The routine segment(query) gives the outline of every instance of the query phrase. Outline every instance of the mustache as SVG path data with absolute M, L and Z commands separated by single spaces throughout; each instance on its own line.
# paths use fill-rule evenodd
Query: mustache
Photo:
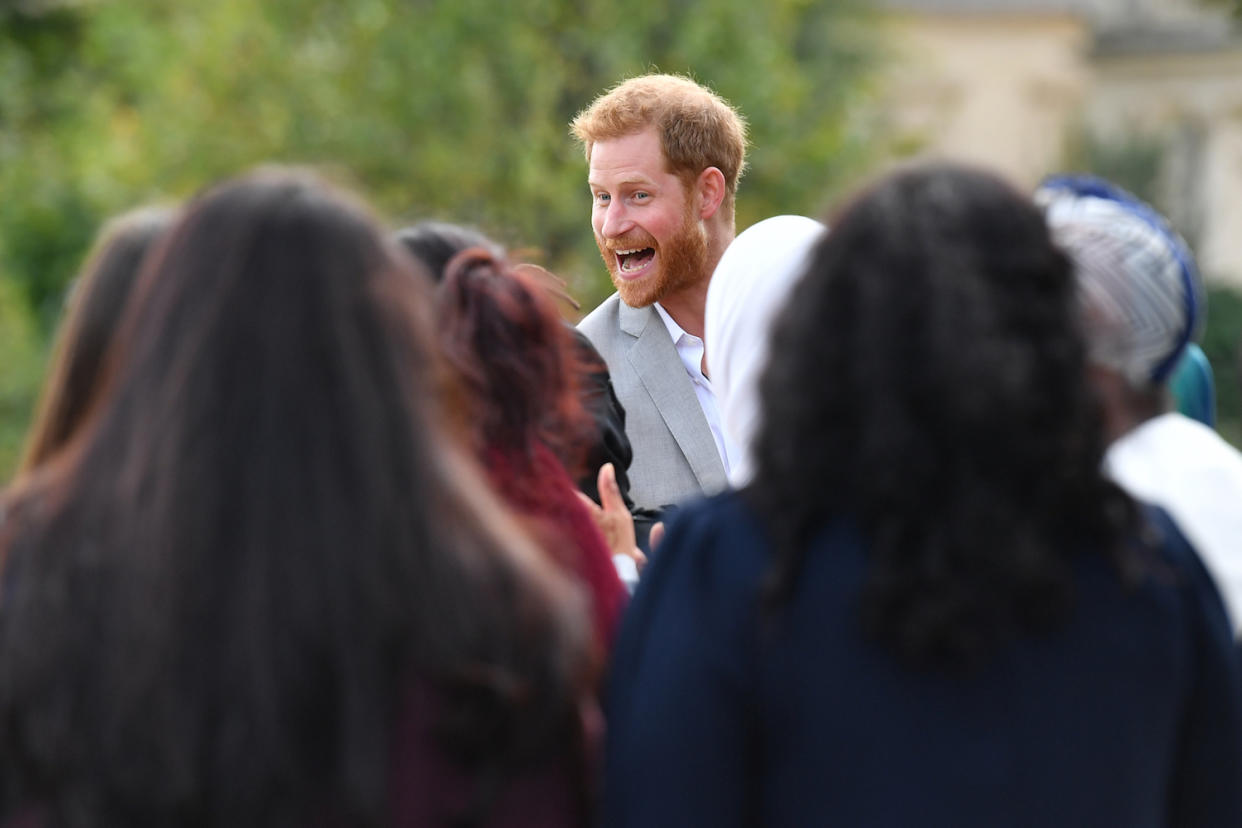
M 598 243 L 601 248 L 610 252 L 647 248 L 657 249 L 657 241 L 648 234 L 630 234 L 622 237 L 610 239 L 599 238 Z

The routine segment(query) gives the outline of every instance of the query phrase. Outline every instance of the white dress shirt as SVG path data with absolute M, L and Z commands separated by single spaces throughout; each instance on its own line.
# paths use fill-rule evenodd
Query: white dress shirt
M 738 452 L 727 435 L 722 423 L 720 408 L 709 378 L 702 372 L 702 364 L 705 348 L 703 340 L 686 332 L 658 302 L 653 305 L 667 329 L 685 369 L 693 385 L 696 396 L 712 434 L 726 474 L 730 471 L 730 456 L 738 457 Z

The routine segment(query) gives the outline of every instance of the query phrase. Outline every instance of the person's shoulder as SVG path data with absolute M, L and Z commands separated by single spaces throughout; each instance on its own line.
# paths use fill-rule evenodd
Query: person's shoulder
M 715 582 L 722 580 L 733 582 L 736 587 L 749 584 L 765 567 L 770 549 L 770 541 L 764 523 L 742 493 L 730 490 L 714 496 L 693 501 L 677 509 L 667 522 L 667 531 L 661 547 L 652 553 L 656 563 L 665 558 L 674 559 L 660 567 L 671 565 L 693 572 L 696 577 Z
M 1172 516 L 1160 505 L 1138 501 L 1140 517 L 1136 540 L 1140 541 L 1148 548 L 1154 550 L 1163 563 L 1172 565 L 1180 569 L 1188 564 L 1195 555 L 1193 548 Z
M 621 302 L 619 294 L 614 292 L 589 313 L 578 323 L 577 328 L 585 334 L 598 347 L 599 338 L 603 335 L 614 333 L 618 326 L 619 311 Z
M 1142 503 L 1140 529 L 1136 540 L 1153 552 L 1157 566 L 1149 569 L 1149 576 L 1146 580 L 1146 588 L 1176 593 L 1182 606 L 1190 609 L 1193 614 L 1204 617 L 1228 631 L 1231 625 L 1220 594 L 1212 577 L 1208 572 L 1199 554 L 1172 516 L 1163 507 Z
M 1141 451 L 1179 454 L 1188 451 L 1230 458 L 1242 464 L 1242 455 L 1210 427 L 1176 412 L 1168 412 L 1142 423 L 1113 444 L 1120 449 L 1134 448 Z
M 678 508 L 675 519 L 698 525 L 709 526 L 724 524 L 759 524 L 759 517 L 741 490 L 729 489 L 715 495 L 695 499 Z
M 614 662 L 614 674 L 641 672 L 638 657 L 654 636 L 668 644 L 668 632 L 673 629 L 683 644 L 689 635 L 700 658 L 711 658 L 717 665 L 734 662 L 740 646 L 751 637 L 758 608 L 768 551 L 759 521 L 739 494 L 728 493 L 684 505 L 668 520 L 666 537 L 652 553 L 627 611 Z
M 1225 440 L 1216 430 L 1200 422 L 1175 412 L 1158 419 L 1167 435 L 1190 447 L 1197 448 L 1218 461 L 1242 470 L 1242 453 Z
M 1204 494 L 1214 497 L 1226 492 L 1242 492 L 1242 454 L 1209 427 L 1176 413 L 1168 413 L 1147 421 L 1115 441 L 1107 450 L 1105 464 L 1110 475 L 1137 496 L 1165 504 L 1171 501 L 1182 503 L 1192 501 Z

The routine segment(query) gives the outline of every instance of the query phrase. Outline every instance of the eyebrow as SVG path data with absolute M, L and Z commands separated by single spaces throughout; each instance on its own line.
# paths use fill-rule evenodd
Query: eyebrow
M 619 186 L 641 186 L 650 188 L 655 186 L 655 182 L 647 177 L 640 175 L 636 175 L 624 178 L 615 183 Z M 588 178 L 588 186 L 602 188 L 606 189 L 603 184 L 595 180 Z

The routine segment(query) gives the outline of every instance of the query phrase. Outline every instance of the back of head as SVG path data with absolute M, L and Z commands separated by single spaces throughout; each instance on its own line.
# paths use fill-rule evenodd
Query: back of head
M 1075 263 L 1089 362 L 1117 373 L 1136 391 L 1166 386 L 1204 317 L 1202 286 L 1189 248 L 1158 213 L 1132 195 L 1100 179 L 1088 176 L 1061 176 L 1045 180 L 1034 197 L 1044 206 L 1053 236 Z
M 774 316 L 780 310 L 798 278 L 804 273 L 808 255 L 826 228 L 821 223 L 802 216 L 778 216 L 761 221 L 741 233 L 726 250 L 709 283 L 705 314 L 705 331 L 713 386 L 719 398 L 725 427 L 744 455 L 731 465 L 730 478 L 735 486 L 747 483 L 753 473 L 753 441 L 759 418 L 758 381 L 768 357 L 768 343 Z
M 117 216 L 105 224 L 82 270 L 71 287 L 65 318 L 59 330 L 55 352 L 42 393 L 37 414 L 28 437 L 19 471 L 26 474 L 48 460 L 61 449 L 81 426 L 93 401 L 106 381 L 105 354 L 119 324 L 145 256 L 172 223 L 176 213 L 169 209 L 145 207 Z
M 763 409 L 755 482 L 748 491 L 778 535 L 780 551 L 769 594 L 778 599 L 791 589 L 811 535 L 835 515 L 855 520 L 868 544 L 869 574 L 861 605 L 866 630 L 909 664 L 944 667 L 974 664 L 1013 632 L 1063 617 L 1071 590 L 1064 566 L 1071 549 L 1115 548 L 1124 496 L 1100 476 L 1101 438 L 1097 416 L 1085 385 L 1082 349 L 1073 314 L 1073 280 L 1068 262 L 1052 242 L 1039 210 L 998 178 L 969 168 L 946 165 L 908 168 L 885 179 L 845 208 L 821 242 L 775 326 L 771 360 L 761 383 Z
M 435 301 L 441 351 L 463 385 L 469 401 L 469 417 L 479 451 L 498 450 L 514 461 L 528 456 L 536 444 L 551 448 L 571 473 L 577 473 L 584 430 L 589 424 L 577 393 L 579 367 L 571 332 L 559 317 L 547 291 L 524 274 L 481 248 L 471 248 L 450 261 Z
M 213 825 L 303 824 L 311 812 L 371 823 L 383 819 L 394 718 L 410 674 L 469 700 L 470 711 L 496 709 L 488 723 L 445 705 L 457 745 L 474 744 L 500 720 L 518 740 L 570 712 L 566 678 L 576 647 L 557 623 L 570 608 L 564 586 L 520 540 L 501 541 L 509 526 L 470 472 L 444 445 L 433 390 L 428 291 L 360 204 L 303 173 L 269 169 L 215 187 L 192 202 L 146 269 L 118 340 L 117 376 L 86 439 L 57 473 L 16 492 L 7 525 L 6 634 L 0 648 L 0 713 L 15 726 L 3 735 L 4 777 L 16 792 L 86 824 L 170 824 L 189 815 Z M 523 707 L 505 687 L 530 689 Z
M 654 127 L 659 133 L 669 171 L 691 181 L 708 167 L 717 167 L 723 175 L 727 189 L 725 204 L 730 214 L 738 183 L 743 173 L 746 142 L 745 122 L 735 109 L 712 91 L 685 77 L 655 74 L 628 79 L 599 97 L 573 120 L 571 130 L 584 147 L 589 162 L 595 142 L 623 137 Z
M 505 252 L 501 246 L 482 233 L 472 228 L 444 222 L 426 221 L 398 230 L 394 235 L 394 239 L 423 264 L 436 283 L 442 281 L 449 261 L 460 252 L 472 248 L 478 248 L 486 251 L 498 258 L 504 258 Z

